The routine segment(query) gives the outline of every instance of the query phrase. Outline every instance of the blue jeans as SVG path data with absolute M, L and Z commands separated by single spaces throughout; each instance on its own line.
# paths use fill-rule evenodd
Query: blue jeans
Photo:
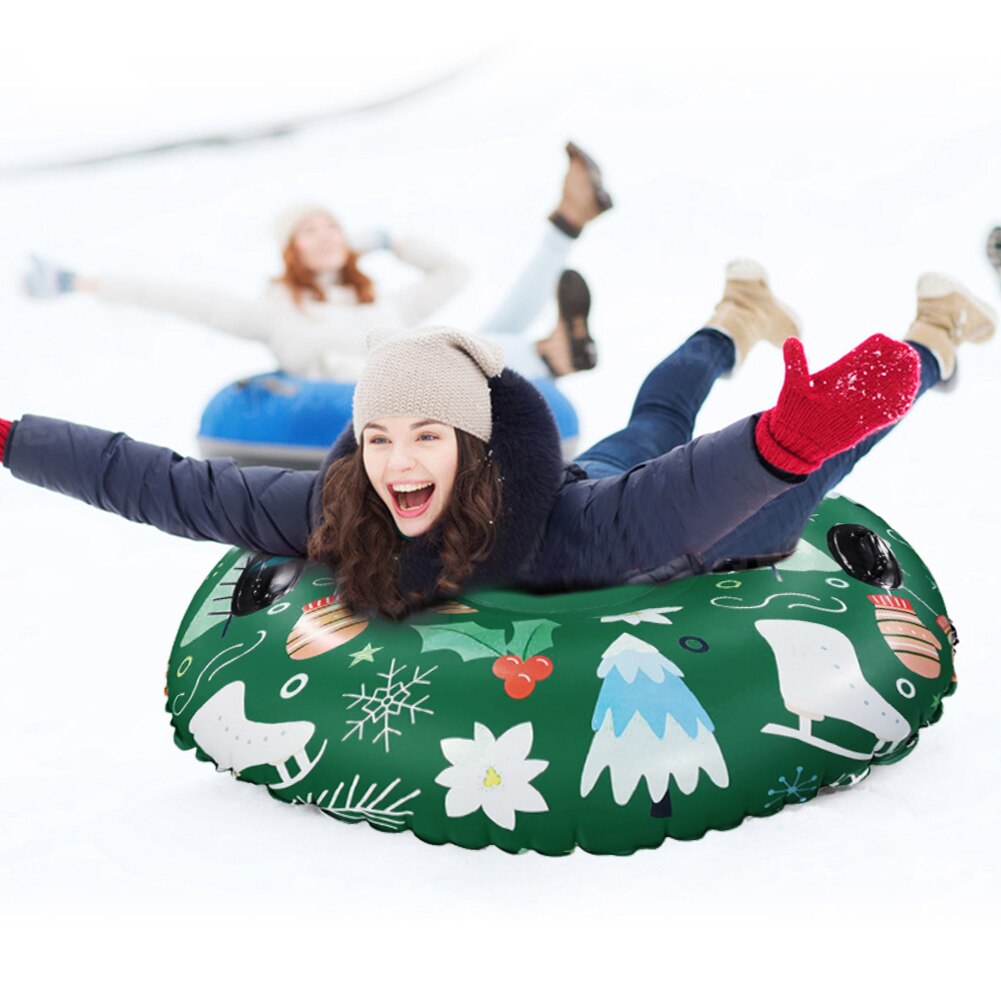
M 696 417 L 716 379 L 732 369 L 735 359 L 734 345 L 728 336 L 709 328 L 698 331 L 650 372 L 640 388 L 627 426 L 586 450 L 575 461 L 593 478 L 620 475 L 639 463 L 647 461 L 691 440 Z M 806 523 L 824 496 L 851 471 L 857 461 L 892 430 L 893 424 L 869 436 L 854 447 L 829 459 L 820 468 L 760 509 L 699 556 L 706 571 L 724 562 L 784 555 L 794 549 Z M 911 343 L 921 358 L 920 395 L 940 381 L 939 364 L 924 346 Z

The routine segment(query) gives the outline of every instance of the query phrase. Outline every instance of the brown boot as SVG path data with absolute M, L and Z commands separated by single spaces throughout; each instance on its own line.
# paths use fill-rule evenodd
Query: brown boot
M 601 170 L 592 158 L 572 142 L 567 142 L 566 147 L 569 163 L 563 186 L 561 200 L 549 219 L 559 229 L 572 238 L 578 237 L 586 224 L 613 206 L 611 197 L 603 186 Z
M 956 345 L 962 342 L 982 343 L 993 337 L 996 326 L 996 315 L 990 306 L 977 299 L 956 280 L 942 273 L 925 273 L 920 276 L 917 285 L 917 314 L 905 339 L 921 344 L 933 352 L 938 360 L 943 383 L 949 381 L 956 372 Z
M 705 326 L 725 333 L 733 340 L 736 351 L 736 367 L 740 366 L 752 346 L 763 339 L 779 347 L 789 337 L 800 337 L 800 324 L 792 310 L 775 298 L 768 284 L 764 268 L 754 260 L 742 259 L 731 261 L 727 266 L 723 297 Z
M 557 295 L 559 315 L 556 327 L 549 337 L 536 342 L 536 350 L 554 378 L 594 368 L 597 363 L 597 348 L 590 334 L 587 321 L 590 307 L 590 294 L 586 282 L 578 272 L 566 269 L 562 274 L 558 284 Z

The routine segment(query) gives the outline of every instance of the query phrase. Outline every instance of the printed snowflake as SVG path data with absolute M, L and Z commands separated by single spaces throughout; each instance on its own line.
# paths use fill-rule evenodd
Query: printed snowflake
M 366 725 L 376 731 L 371 743 L 383 740 L 386 752 L 390 750 L 390 737 L 402 735 L 402 731 L 393 726 L 394 722 L 402 722 L 405 714 L 409 714 L 411 725 L 415 724 L 418 713 L 433 715 L 433 711 L 423 705 L 430 696 L 426 693 L 417 698 L 415 690 L 418 686 L 429 686 L 428 676 L 436 670 L 437 665 L 422 672 L 419 665 L 415 666 L 409 679 L 403 680 L 397 677 L 408 670 L 407 664 L 397 668 L 395 657 L 387 670 L 378 674 L 386 682 L 370 692 L 366 690 L 366 686 L 363 682 L 358 693 L 345 693 L 344 697 L 353 700 L 348 706 L 349 710 L 358 709 L 361 715 L 359 719 L 348 719 L 349 729 L 342 741 L 356 734 L 360 740 L 364 738 Z
M 807 779 L 803 778 L 803 766 L 797 766 L 795 776 L 791 782 L 784 776 L 779 776 L 778 781 L 781 788 L 768 790 L 767 795 L 776 797 L 765 804 L 766 809 L 782 801 L 803 803 L 812 797 L 807 794 L 814 793 L 818 790 L 818 785 L 813 784 L 818 782 L 818 776 L 814 775 Z

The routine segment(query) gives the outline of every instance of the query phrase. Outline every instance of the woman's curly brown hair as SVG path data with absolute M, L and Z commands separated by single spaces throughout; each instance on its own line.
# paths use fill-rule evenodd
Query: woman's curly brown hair
M 294 302 L 299 305 L 306 296 L 316 301 L 327 302 L 327 295 L 317 280 L 316 274 L 304 266 L 292 238 L 283 250 L 284 274 L 273 280 L 288 288 Z M 359 254 L 349 249 L 346 261 L 340 272 L 340 284 L 353 288 L 358 302 L 365 304 L 375 302 L 374 282 L 358 268 Z
M 322 520 L 309 538 L 308 558 L 329 565 L 338 575 L 338 595 L 355 610 L 372 611 L 395 621 L 439 596 L 455 595 L 466 583 L 476 566 L 488 557 L 494 546 L 502 508 L 502 483 L 483 441 L 455 428 L 458 452 L 457 471 L 450 498 L 438 522 L 428 532 L 434 533 L 441 570 L 431 593 L 403 593 L 400 580 L 399 557 L 407 540 L 401 537 L 390 512 L 371 486 L 364 468 L 362 444 L 351 454 L 332 463 L 325 477 L 322 496 Z

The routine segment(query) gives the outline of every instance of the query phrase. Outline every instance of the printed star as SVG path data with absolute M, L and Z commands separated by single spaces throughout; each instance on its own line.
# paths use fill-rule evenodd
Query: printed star
M 634 626 L 644 622 L 648 623 L 672 625 L 672 620 L 662 613 L 676 612 L 682 610 L 683 605 L 673 607 L 667 607 L 644 609 L 617 615 L 600 617 L 601 623 L 625 622 Z
M 374 662 L 374 654 L 382 650 L 382 647 L 374 648 L 371 643 L 368 643 L 365 648 L 350 654 L 352 660 L 349 666 L 352 667 L 362 661 Z

